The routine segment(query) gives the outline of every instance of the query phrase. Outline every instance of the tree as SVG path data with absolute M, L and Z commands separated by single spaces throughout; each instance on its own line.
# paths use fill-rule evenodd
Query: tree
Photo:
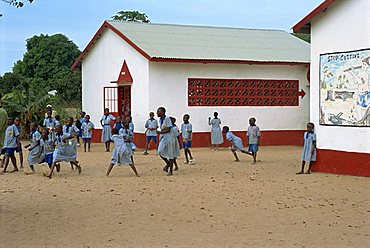
M 143 22 L 141 23 L 150 23 L 150 21 L 145 13 L 141 13 L 137 11 L 119 11 L 117 14 L 111 17 L 113 20 L 122 21 Z
M 309 43 L 311 43 L 310 36 L 310 34 L 302 33 L 293 33 L 293 35 L 300 39 L 305 41 Z
M 21 80 L 21 76 L 15 73 L 10 72 L 8 72 L 3 75 L 4 76 L 0 76 L 0 97 L 10 92 L 16 87 L 20 84 Z
M 77 46 L 65 36 L 61 34 L 50 35 L 45 35 L 41 34 L 40 36 L 34 36 L 27 40 L 26 46 L 27 50 L 22 60 L 16 62 L 13 68 L 13 73 L 17 74 L 26 79 L 23 82 L 27 84 L 34 92 L 46 92 L 52 90 L 57 90 L 57 96 L 60 101 L 60 104 L 77 105 L 81 105 L 81 73 L 77 72 L 75 73 L 71 72 L 70 67 L 78 56 L 80 52 Z
M 32 3 L 34 0 L 19 1 L 15 0 L 1 0 L 1 1 L 16 7 L 19 8 L 19 7 L 23 7 L 25 2 L 27 2 Z

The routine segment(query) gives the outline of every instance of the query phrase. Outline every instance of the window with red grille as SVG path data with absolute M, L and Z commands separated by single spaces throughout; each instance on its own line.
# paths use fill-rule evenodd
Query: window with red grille
M 299 106 L 299 80 L 281 80 L 241 79 L 211 79 L 189 78 L 188 81 L 188 106 Z

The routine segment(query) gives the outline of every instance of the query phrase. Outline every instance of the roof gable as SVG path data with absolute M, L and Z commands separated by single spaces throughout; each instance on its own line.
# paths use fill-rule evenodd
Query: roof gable
M 310 49 L 309 44 L 299 39 L 284 31 L 278 30 L 235 28 L 161 24 L 148 24 L 117 21 L 105 21 L 88 45 L 80 55 L 71 68 L 73 69 L 78 66 L 96 41 L 104 32 L 108 28 L 119 36 L 143 56 L 150 61 L 159 62 L 178 62 L 201 63 L 226 63 L 271 64 L 308 64 L 310 60 Z
M 306 16 L 296 24 L 292 27 L 294 33 L 310 33 L 311 23 L 312 19 L 323 12 L 325 12 L 328 7 L 333 4 L 336 0 L 326 0 L 323 2 Z

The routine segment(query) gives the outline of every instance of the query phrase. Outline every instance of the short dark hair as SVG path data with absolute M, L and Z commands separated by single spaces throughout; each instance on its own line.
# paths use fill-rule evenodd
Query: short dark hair
M 165 107 L 159 107 L 158 110 L 162 110 L 165 114 L 166 112 L 166 111 Z
M 313 128 L 315 128 L 315 127 L 314 123 L 310 122 L 306 125 L 309 126 L 307 125 L 312 125 Z
M 223 126 L 223 128 L 221 128 L 227 132 L 230 130 L 228 126 Z
M 188 114 L 184 114 L 184 118 L 186 115 L 186 117 L 190 118 L 190 115 Z

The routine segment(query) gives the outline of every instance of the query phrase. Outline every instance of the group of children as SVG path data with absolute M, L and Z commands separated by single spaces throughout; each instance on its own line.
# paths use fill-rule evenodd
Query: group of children
M 69 162 L 73 170 L 75 166 L 77 170 L 81 174 L 81 167 L 78 161 L 76 148 L 79 144 L 79 137 L 83 138 L 84 152 L 91 152 L 91 145 L 92 131 L 95 127 L 90 118 L 85 112 L 81 112 L 81 117 L 74 126 L 73 117 L 68 117 L 64 126 L 60 125 L 60 118 L 52 118 L 52 110 L 48 109 L 43 124 L 43 129 L 41 134 L 37 123 L 30 123 L 30 143 L 23 147 L 28 150 L 28 162 L 30 171 L 25 174 L 35 173 L 35 165 L 46 162 L 51 170 L 47 176 L 51 179 L 54 169 L 60 172 L 60 162 Z M 157 150 L 158 154 L 165 163 L 163 170 L 169 175 L 173 175 L 173 171 L 178 169 L 177 159 L 180 155 L 180 149 L 184 148 L 185 159 L 184 164 L 196 164 L 191 152 L 193 128 L 188 114 L 183 115 L 183 122 L 180 129 L 176 126 L 176 118 L 167 116 L 165 107 L 160 107 L 157 111 L 159 122 L 154 118 L 154 112 L 149 112 L 149 119 L 145 122 L 146 146 L 144 155 L 148 155 L 148 150 L 152 140 Z M 130 114 L 122 121 L 121 117 L 115 118 L 106 108 L 100 122 L 103 128 L 102 137 L 107 152 L 109 152 L 111 142 L 115 143 L 115 147 L 112 153 L 111 162 L 106 173 L 108 177 L 115 164 L 129 164 L 136 176 L 140 176 L 134 164 L 134 153 L 137 148 L 133 141 L 134 135 L 134 126 Z M 208 123 L 211 127 L 211 141 L 213 150 L 218 150 L 218 146 L 223 143 L 223 133 L 231 145 L 230 149 L 236 162 L 240 161 L 237 154 L 237 150 L 253 157 L 253 164 L 257 163 L 257 155 L 261 134 L 260 129 L 256 124 L 256 118 L 250 118 L 247 131 L 248 149 L 244 148 L 242 139 L 231 132 L 228 126 L 221 127 L 221 121 L 216 111 L 213 119 L 208 118 Z M 23 159 L 22 146 L 20 141 L 21 121 L 17 116 L 13 122 L 13 118 L 8 118 L 8 126 L 5 137 L 4 146 L 0 153 L 4 156 L 1 162 L 2 173 L 6 172 L 10 160 L 14 167 L 11 172 L 18 171 L 15 153 L 19 153 L 21 169 L 23 165 Z M 307 174 L 311 173 L 313 163 L 316 159 L 316 135 L 313 131 L 314 127 L 313 123 L 308 123 L 307 131 L 304 135 L 304 146 L 302 154 L 302 170 L 296 174 L 303 174 L 305 163 L 309 163 Z M 112 130 L 111 126 L 113 120 L 115 124 Z M 157 135 L 159 135 L 159 141 L 157 145 Z

